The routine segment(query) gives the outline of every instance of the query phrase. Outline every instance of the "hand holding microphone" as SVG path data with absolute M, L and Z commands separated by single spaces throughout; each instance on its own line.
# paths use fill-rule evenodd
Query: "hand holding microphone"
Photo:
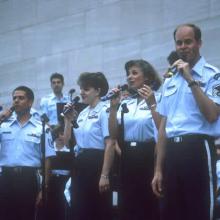
M 177 70 L 187 82 L 191 82 L 189 81 L 193 80 L 191 72 L 191 69 L 189 63 L 184 61 L 185 60 L 180 59 L 173 64 L 175 65 Z
M 169 78 L 176 74 L 178 71 L 176 65 L 174 64 L 177 60 L 181 59 L 180 58 L 177 52 L 176 51 L 172 51 L 167 58 L 167 60 L 169 63 L 171 67 L 169 67 L 165 74 L 162 76 L 165 78 Z
M 113 90 L 106 95 L 106 96 L 101 97 L 101 99 L 99 100 L 104 101 L 111 100 L 116 97 L 118 96 L 121 91 L 124 91 L 128 89 L 128 85 L 127 84 L 123 84 L 125 85 L 120 86 L 117 88 L 111 89 Z
M 80 98 L 79 96 L 76 96 L 71 102 L 66 104 L 64 107 L 64 109 L 62 113 L 61 114 L 62 118 L 63 117 L 65 116 L 73 110 L 73 106 L 79 102 Z
M 10 108 L 5 110 L 5 111 L 0 114 L 0 124 L 1 124 L 5 121 L 11 116 L 15 109 L 15 107 L 13 106 L 11 107 Z
M 139 95 L 144 98 L 149 108 L 151 108 L 154 104 L 156 107 L 156 101 L 155 97 L 154 92 L 150 86 L 145 84 L 144 83 L 143 87 L 137 90 Z

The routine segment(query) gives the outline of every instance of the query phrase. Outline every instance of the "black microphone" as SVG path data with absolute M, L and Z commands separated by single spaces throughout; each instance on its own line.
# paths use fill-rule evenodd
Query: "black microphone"
M 49 122 L 49 118 L 48 117 L 45 113 L 40 116 L 41 120 L 41 121 L 46 123 Z
M 69 90 L 69 94 L 73 94 L 76 90 L 73 88 Z
M 11 113 L 11 114 L 15 111 L 15 107 L 13 106 L 11 107 L 9 108 L 11 109 L 9 109 Z
M 172 51 L 167 58 L 167 62 L 168 61 L 170 65 L 173 65 L 174 61 L 175 63 L 179 58 L 180 60 L 180 58 L 177 52 L 176 51 Z M 169 78 L 176 74 L 178 71 L 176 66 L 172 66 L 174 67 L 168 68 L 168 69 L 166 73 L 165 72 L 166 77 L 164 78 Z
M 62 117 L 64 117 L 64 115 L 71 111 L 72 106 L 73 106 L 79 102 L 80 98 L 81 97 L 77 96 L 71 101 L 71 104 L 70 102 L 71 106 L 65 109 L 61 114 Z
M 128 107 L 127 109 L 127 105 L 128 104 L 124 103 L 121 105 L 122 109 L 123 114 L 124 113 L 128 113 L 129 111 Z
M 111 93 L 110 91 L 107 95 L 100 98 L 101 101 L 105 101 L 110 100 L 118 95 L 117 93 L 111 91 Z M 121 86 L 119 86 L 119 90 L 122 91 L 128 90 L 128 86 L 129 85 L 125 84 Z
M 72 98 L 74 93 L 75 93 L 76 90 L 73 88 L 71 90 L 70 88 L 68 95 L 69 93 L 69 98 L 71 102 L 73 98 Z
M 9 114 L 8 115 L 6 114 L 2 114 L 2 116 L 0 116 L 0 124 L 1 124 L 5 121 L 11 116 L 15 109 L 15 107 L 13 106 L 9 108 Z

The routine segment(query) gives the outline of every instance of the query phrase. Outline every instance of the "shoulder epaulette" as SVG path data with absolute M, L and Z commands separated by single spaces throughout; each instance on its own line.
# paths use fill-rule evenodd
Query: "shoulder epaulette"
M 219 69 L 216 67 L 208 63 L 207 63 L 203 66 L 205 67 L 212 70 L 216 73 L 220 73 Z

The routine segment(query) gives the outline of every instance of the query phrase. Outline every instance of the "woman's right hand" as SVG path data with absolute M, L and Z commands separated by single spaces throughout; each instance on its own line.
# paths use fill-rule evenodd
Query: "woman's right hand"
M 118 88 L 114 88 L 110 91 L 116 95 L 110 100 L 110 107 L 116 109 L 118 108 L 121 98 L 121 93 L 120 95 L 121 90 Z
M 66 114 L 65 112 L 64 117 L 65 121 L 69 121 L 70 122 L 74 120 L 78 117 L 78 112 L 74 109 L 74 105 L 71 104 L 73 103 L 67 103 L 64 107 L 64 112 L 66 109 L 70 109 Z

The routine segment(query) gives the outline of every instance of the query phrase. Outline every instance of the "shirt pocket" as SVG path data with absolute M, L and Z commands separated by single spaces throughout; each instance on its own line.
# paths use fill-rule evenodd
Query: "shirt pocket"
M 27 134 L 25 137 L 25 141 L 28 143 L 31 143 L 35 145 L 36 144 L 40 144 L 41 139 L 39 135 L 39 138 L 38 136 L 30 135 Z
M 1 138 L 2 142 L 5 142 L 8 141 L 6 142 L 14 140 L 14 135 L 12 134 L 6 133 L 2 133 L 2 137 Z
M 48 111 L 51 112 L 56 111 L 56 104 L 55 103 L 51 103 L 49 104 L 48 105 Z
M 3 129 L 2 128 L 1 135 L 1 141 L 10 141 L 14 139 L 15 138 L 14 135 L 11 130 Z
M 169 97 L 173 95 L 177 92 L 177 87 L 175 86 L 171 86 L 173 87 L 169 87 L 165 90 L 164 95 L 165 97 Z

